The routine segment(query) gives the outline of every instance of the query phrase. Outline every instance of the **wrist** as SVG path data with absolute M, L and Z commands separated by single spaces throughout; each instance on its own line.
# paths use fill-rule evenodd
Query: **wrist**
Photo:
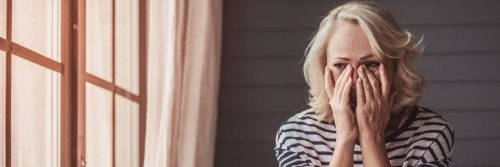
M 354 133 L 337 133 L 336 142 L 339 143 L 355 143 L 358 137 L 358 135 Z
M 356 138 L 352 139 L 353 138 L 337 138 L 336 141 L 337 145 L 350 145 L 350 144 L 354 145 L 356 142 Z
M 385 140 L 384 136 L 379 134 L 361 133 L 360 138 L 360 143 L 364 143 L 372 145 L 374 144 L 376 145 L 380 145 L 385 146 Z
M 380 135 L 370 135 L 366 134 L 361 136 L 360 137 L 360 144 L 362 152 L 363 164 L 364 162 L 365 166 L 369 166 L 368 163 L 371 166 L 390 166 L 389 159 L 388 160 L 387 150 L 384 137 Z

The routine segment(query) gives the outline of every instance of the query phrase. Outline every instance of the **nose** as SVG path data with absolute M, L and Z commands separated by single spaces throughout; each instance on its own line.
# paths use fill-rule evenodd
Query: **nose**
M 351 65 L 352 69 L 353 69 L 351 74 L 353 75 L 351 76 L 353 81 L 355 82 L 357 80 L 358 76 L 358 71 L 357 73 L 358 67 L 357 65 Z
M 358 76 L 357 69 L 358 68 L 354 68 L 352 74 L 352 81 L 355 81 L 353 82 L 357 81 Z
M 358 71 L 358 66 L 354 65 L 350 66 L 353 68 L 352 76 L 353 86 L 350 87 L 354 90 L 356 90 L 356 82 L 358 78 L 358 74 L 357 69 Z

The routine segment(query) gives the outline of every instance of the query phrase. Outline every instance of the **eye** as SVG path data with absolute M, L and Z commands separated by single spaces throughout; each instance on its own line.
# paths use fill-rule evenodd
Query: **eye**
M 338 69 L 341 70 L 345 69 L 347 65 L 348 64 L 340 63 L 336 63 L 338 64 L 334 64 L 333 66 Z
M 373 71 L 377 70 L 380 64 L 379 62 L 367 62 L 365 65 L 368 69 Z

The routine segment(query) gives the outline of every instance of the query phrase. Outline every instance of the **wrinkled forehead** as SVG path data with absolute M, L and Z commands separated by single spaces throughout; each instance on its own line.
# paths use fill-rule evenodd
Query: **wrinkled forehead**
M 372 55 L 372 57 L 376 57 L 371 46 L 368 38 L 366 34 L 359 25 L 353 22 L 345 21 L 337 21 L 332 28 L 327 44 L 326 52 L 329 59 L 338 58 L 348 58 L 354 60 L 363 58 L 367 56 Z

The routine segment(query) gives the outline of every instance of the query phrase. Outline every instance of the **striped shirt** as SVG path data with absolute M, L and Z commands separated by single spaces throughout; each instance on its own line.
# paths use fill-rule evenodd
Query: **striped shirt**
M 449 166 L 451 159 L 454 136 L 452 127 L 442 116 L 428 109 L 418 106 L 414 106 L 408 118 L 401 127 L 392 134 L 385 138 L 386 147 L 389 160 L 392 166 Z M 317 121 L 318 118 L 313 109 L 309 109 L 293 116 L 283 123 L 277 132 L 276 141 L 276 145 L 274 149 L 280 167 L 325 166 L 329 165 L 336 143 L 336 133 L 335 126 L 323 121 Z M 357 141 L 354 147 L 353 161 L 355 166 L 363 166 L 361 151 L 361 147 Z

